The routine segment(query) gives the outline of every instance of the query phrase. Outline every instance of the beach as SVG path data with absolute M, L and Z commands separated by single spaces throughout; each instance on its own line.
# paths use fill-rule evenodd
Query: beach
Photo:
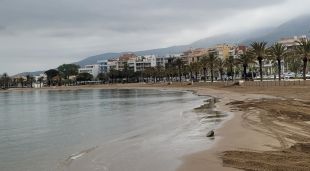
M 131 84 L 103 85 L 72 87 L 43 88 L 42 91 L 61 90 L 100 89 L 141 89 L 182 90 L 193 91 L 199 95 L 206 95 L 214 97 L 219 100 L 215 105 L 215 110 L 225 113 L 229 113 L 231 117 L 221 124 L 221 127 L 215 130 L 215 140 L 212 146 L 206 149 L 196 153 L 184 155 L 181 159 L 182 163 L 178 169 L 180 171 L 193 170 L 197 171 L 204 170 L 213 170 L 226 171 L 242 169 L 247 170 L 310 170 L 309 149 L 310 135 L 309 131 L 310 125 L 310 104 L 308 101 L 310 98 L 310 94 L 307 90 L 307 86 L 244 87 L 240 86 L 225 87 L 209 86 L 202 84 L 196 84 L 192 85 L 173 83 L 172 85 L 162 84 Z M 6 91 L 33 91 L 30 89 L 16 89 Z

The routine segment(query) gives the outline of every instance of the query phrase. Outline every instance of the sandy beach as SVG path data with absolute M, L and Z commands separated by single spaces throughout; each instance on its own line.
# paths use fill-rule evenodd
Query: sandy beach
M 44 88 L 40 91 L 64 90 L 95 89 L 162 89 L 185 90 L 193 91 L 200 95 L 205 95 L 212 96 L 220 100 L 216 104 L 215 110 L 231 114 L 232 117 L 224 123 L 221 128 L 215 130 L 215 142 L 212 147 L 203 151 L 193 154 L 186 155 L 181 159 L 183 163 L 178 170 L 181 171 L 193 170 L 197 171 L 208 170 L 228 171 L 233 170 L 301 170 L 310 170 L 310 147 L 308 144 L 310 141 L 310 104 L 308 100 L 310 99 L 310 94 L 307 86 L 244 87 L 239 86 L 231 87 L 223 87 L 207 86 L 203 84 L 197 84 L 191 85 L 174 83 L 173 85 L 161 84 L 129 84 L 107 85 L 82 86 L 78 87 L 64 87 Z M 13 89 L 5 91 L 32 91 L 32 89 Z

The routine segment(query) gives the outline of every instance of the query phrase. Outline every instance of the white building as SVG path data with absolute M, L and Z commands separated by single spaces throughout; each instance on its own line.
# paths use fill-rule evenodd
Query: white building
M 168 63 L 168 59 L 170 58 L 164 57 L 156 57 L 156 66 L 166 67 L 166 64 Z
M 143 71 L 147 68 L 154 67 L 156 67 L 156 56 L 154 55 L 148 55 L 146 56 L 139 56 L 134 59 L 132 59 L 128 60 L 127 64 L 128 64 L 129 69 L 131 69 L 135 72 L 139 71 Z
M 98 60 L 97 63 L 99 66 L 99 73 L 108 73 L 109 71 L 109 69 L 108 60 Z
M 301 35 L 303 36 L 297 36 L 285 38 L 282 38 L 277 42 L 280 43 L 287 47 L 287 49 L 290 49 L 299 45 L 298 42 L 299 41 L 308 37 L 305 35 Z
M 119 66 L 118 68 L 118 60 L 109 60 L 108 63 L 108 72 L 110 72 L 112 70 L 118 70 Z
M 47 80 L 47 77 L 45 73 L 41 73 L 41 74 L 33 76 L 36 82 L 37 82 L 40 80 L 38 79 Z M 42 79 L 42 78 L 43 78 L 44 79 Z
M 87 65 L 83 68 L 81 68 L 79 69 L 79 73 L 88 73 L 92 75 L 93 75 L 94 79 L 95 78 L 98 76 L 99 72 L 99 66 L 98 64 L 94 64 L 92 65 Z

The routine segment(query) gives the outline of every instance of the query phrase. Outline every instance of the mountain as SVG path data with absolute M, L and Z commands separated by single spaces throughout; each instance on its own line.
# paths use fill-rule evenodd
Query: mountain
M 268 32 L 274 29 L 274 28 L 270 27 L 272 28 L 264 28 L 248 31 L 243 32 L 241 33 L 229 34 L 229 33 L 216 36 L 214 36 L 202 39 L 192 43 L 188 46 L 195 48 L 203 48 L 215 46 L 215 45 L 225 43 L 230 44 L 234 44 L 243 42 L 246 39 L 253 36 L 254 35 L 258 36 L 262 36 L 266 34 L 266 32 Z
M 98 60 L 102 60 L 111 59 L 111 58 L 119 56 L 122 53 L 104 53 L 106 54 L 102 54 L 94 56 L 88 57 L 80 61 L 75 63 L 76 64 L 81 66 L 90 65 L 88 64 L 93 64 L 97 63 Z
M 277 41 L 282 38 L 296 36 L 307 35 L 308 38 L 310 34 L 310 15 L 303 15 L 288 21 L 282 24 L 271 31 L 270 32 L 266 32 L 266 34 L 262 36 L 254 37 L 248 39 L 243 41 L 244 44 L 248 44 L 253 41 L 266 41 L 270 44 L 271 44 Z
M 21 76 L 25 76 L 29 75 L 33 76 L 37 76 L 45 72 L 46 71 L 35 71 L 33 72 L 25 72 L 14 75 L 13 77 Z
M 224 43 L 233 43 L 240 42 L 251 35 L 255 34 L 258 35 L 264 35 L 262 34 L 266 32 L 266 30 L 272 30 L 272 28 L 266 28 L 262 29 L 251 31 L 235 34 L 224 34 L 210 37 L 198 40 L 188 45 L 173 46 L 171 47 L 154 49 L 141 51 L 137 51 L 133 52 L 137 55 L 153 55 L 164 56 L 168 54 L 176 54 L 181 53 L 191 48 L 204 48 L 213 46 L 217 44 Z M 129 53 L 127 52 L 123 52 L 119 53 L 107 53 L 89 57 L 85 59 L 75 63 L 81 66 L 83 66 L 96 63 L 99 60 L 105 60 L 117 57 L 124 53 Z
M 137 55 L 152 55 L 152 54 L 156 55 L 163 56 L 167 54 L 171 54 L 183 52 L 185 50 L 189 48 L 188 46 L 172 46 L 174 47 L 162 48 L 149 50 L 139 51 L 132 52 L 135 53 Z M 128 52 L 122 52 L 118 53 L 107 53 L 89 57 L 85 59 L 75 63 L 81 66 L 84 66 L 89 64 L 93 64 L 97 63 L 98 60 L 105 60 L 113 58 L 118 57 L 122 54 L 126 53 L 130 53 Z

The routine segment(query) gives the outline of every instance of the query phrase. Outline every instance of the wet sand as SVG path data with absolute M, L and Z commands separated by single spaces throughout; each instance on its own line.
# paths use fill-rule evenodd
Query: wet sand
M 110 88 L 117 89 L 139 88 L 144 89 L 164 89 L 187 90 L 195 91 L 199 95 L 207 95 L 219 98 L 219 102 L 216 105 L 216 110 L 228 113 L 232 115 L 231 119 L 225 122 L 221 128 L 215 130 L 215 142 L 212 148 L 193 154 L 185 156 L 181 159 L 183 163 L 178 170 L 182 171 L 193 170 L 197 171 L 204 170 L 211 170 L 224 171 L 244 169 L 249 170 L 310 170 L 309 150 L 310 134 L 309 130 L 310 126 L 310 102 L 310 94 L 308 86 L 265 87 L 242 87 L 238 86 L 232 87 L 220 87 L 208 86 L 201 84 L 194 85 L 180 84 L 166 85 L 168 84 L 118 84 L 120 85 L 91 86 L 52 88 L 54 89 L 47 88 L 41 90 L 58 90 L 93 89 L 95 88 L 102 89 Z M 25 91 L 23 90 L 12 90 L 15 91 Z
M 310 126 L 310 104 L 309 102 L 310 94 L 307 90 L 308 86 L 296 86 L 292 87 L 267 87 L 263 88 L 251 87 L 231 87 L 227 88 L 219 87 L 213 87 L 207 92 L 215 96 L 222 95 L 221 99 L 223 103 L 219 103 L 218 106 L 222 110 L 232 110 L 235 116 L 220 129 L 216 131 L 216 135 L 221 138 L 211 149 L 184 157 L 184 164 L 180 167 L 179 171 L 192 170 L 236 170 L 240 169 L 245 170 L 265 170 L 269 171 L 288 170 L 297 170 L 299 171 L 310 170 L 310 155 L 309 151 L 310 134 L 309 130 Z M 272 95 L 267 97 L 265 94 Z
M 231 105 L 226 105 L 237 100 L 244 101 L 248 99 L 273 98 L 265 95 L 253 95 L 249 94 L 243 95 L 240 94 L 222 90 L 206 89 L 202 88 L 198 90 L 198 94 L 208 94 L 217 97 L 221 100 L 216 104 L 217 109 L 224 112 L 229 112 L 234 115 L 231 119 L 226 122 L 221 128 L 215 131 L 216 136 L 215 137 L 217 141 L 212 148 L 195 154 L 188 155 L 183 158 L 184 163 L 178 170 L 182 171 L 191 170 L 199 171 L 206 170 L 217 170 L 222 171 L 237 170 L 232 168 L 224 167 L 222 162 L 221 155 L 223 151 L 231 150 L 236 149 L 247 149 L 268 150 L 272 149 L 266 143 L 271 144 L 274 146 L 279 146 L 279 143 L 274 139 L 263 134 L 250 129 L 245 129 L 243 122 L 243 112 L 239 111 L 233 110 Z

